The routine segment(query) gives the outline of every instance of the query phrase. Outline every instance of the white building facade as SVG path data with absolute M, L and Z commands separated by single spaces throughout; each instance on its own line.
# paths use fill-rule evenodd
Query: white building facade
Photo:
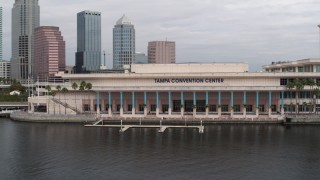
M 0 78 L 6 78 L 6 79 L 10 78 L 11 68 L 11 62 L 9 61 L 0 60 Z
M 297 92 L 292 89 L 288 89 L 287 85 L 283 84 L 283 79 L 311 79 L 315 82 L 320 80 L 320 73 L 316 72 L 295 73 L 291 72 L 253 72 L 255 73 L 248 72 L 248 65 L 243 63 L 214 63 L 210 64 L 136 64 L 125 67 L 125 73 L 95 74 L 67 74 L 62 77 L 70 81 L 68 94 L 60 94 L 59 104 L 55 95 L 55 101 L 62 109 L 67 104 L 72 107 L 74 112 L 83 113 L 96 113 L 106 117 L 120 116 L 121 117 L 135 117 L 182 118 L 184 117 L 218 119 L 231 118 L 240 119 L 261 118 L 278 119 L 282 117 L 287 113 L 315 113 L 317 105 L 320 104 L 319 96 L 313 96 L 312 92 L 315 87 L 305 86 Z M 73 91 L 71 87 L 72 83 L 80 84 L 82 80 L 92 84 L 92 89 L 81 91 L 77 90 Z M 29 98 L 30 108 L 40 102 L 37 98 Z M 49 101 L 53 107 L 53 101 L 45 98 L 42 101 L 44 105 Z M 292 93 L 297 93 L 297 96 L 292 96 Z M 49 108 L 49 113 L 52 113 L 52 108 Z M 72 113 L 72 109 L 69 107 L 70 113 Z

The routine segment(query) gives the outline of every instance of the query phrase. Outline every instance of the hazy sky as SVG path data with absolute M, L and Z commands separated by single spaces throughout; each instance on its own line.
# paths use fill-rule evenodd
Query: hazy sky
M 320 22 L 320 0 L 314 0 L 200 0 L 163 0 L 159 1 L 145 0 L 39 0 L 41 12 L 41 25 L 50 25 L 59 26 L 66 42 L 67 64 L 74 65 L 74 54 L 76 50 L 76 14 L 83 10 L 93 10 L 102 12 L 102 49 L 107 52 L 108 65 L 112 67 L 112 29 L 116 21 L 125 13 L 133 21 L 136 31 L 136 51 L 147 53 L 147 42 L 155 40 L 169 40 L 176 41 L 177 63 L 190 62 L 249 62 L 250 71 L 261 70 L 261 66 L 275 61 L 292 60 L 314 57 L 319 57 L 319 30 L 317 26 Z M 4 18 L 3 26 L 4 59 L 10 60 L 11 55 L 11 10 L 14 0 L 1 0 Z

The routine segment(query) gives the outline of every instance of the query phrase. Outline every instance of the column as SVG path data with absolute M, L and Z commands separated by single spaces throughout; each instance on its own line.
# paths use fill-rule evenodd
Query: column
M 111 98 L 112 96 L 111 92 L 108 92 L 108 115 L 111 116 L 112 116 L 112 102 Z
M 181 116 L 184 116 L 184 92 L 181 91 L 181 109 L 180 107 L 181 111 Z
M 231 95 L 230 99 L 231 113 L 230 111 L 231 117 L 232 118 L 234 114 L 234 108 L 233 110 L 234 106 L 233 108 L 234 104 L 234 93 L 232 90 L 230 94 Z
M 156 116 L 159 116 L 159 93 L 157 90 L 156 95 Z
M 132 92 L 132 115 L 135 115 L 135 92 Z
M 269 117 L 271 117 L 272 113 L 272 107 L 271 109 L 272 105 L 272 93 L 273 92 L 269 91 L 269 105 L 268 103 L 269 109 Z
M 256 116 L 259 116 L 259 93 L 257 90 L 256 95 Z
M 35 107 L 34 109 L 34 105 L 35 104 L 31 103 L 31 112 L 34 113 Z M 55 102 L 54 105 L 55 107 Z M 55 115 L 55 112 L 54 113 Z
M 172 113 L 172 104 L 171 103 L 172 99 L 171 94 L 172 96 L 171 91 L 169 91 L 168 94 L 168 115 L 170 116 Z
M 196 116 L 196 107 L 197 103 L 196 102 L 196 92 L 193 92 L 193 116 Z
M 281 115 L 284 115 L 284 91 L 282 91 L 281 94 Z
M 205 108 L 206 106 L 205 112 L 206 110 L 206 116 L 210 115 L 209 114 L 209 93 L 210 92 L 206 91 L 206 105 Z
M 89 99 L 90 108 L 90 112 L 94 112 L 94 108 L 93 97 L 91 101 L 91 96 Z M 90 95 L 89 94 L 89 96 L 90 96 Z
M 120 116 L 124 115 L 123 114 L 123 92 L 120 92 Z
M 221 91 L 219 91 L 218 94 L 218 116 L 221 117 Z
M 246 117 L 246 113 L 247 99 L 247 94 L 245 90 L 243 93 L 243 116 Z
M 147 93 L 148 92 L 144 91 L 144 116 L 147 116 Z
M 98 91 L 96 94 L 96 104 L 97 110 L 97 114 L 100 114 L 100 94 Z

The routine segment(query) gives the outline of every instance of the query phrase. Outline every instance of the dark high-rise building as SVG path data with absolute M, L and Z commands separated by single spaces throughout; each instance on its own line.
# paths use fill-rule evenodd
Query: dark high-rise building
M 34 57 L 33 59 L 34 48 L 33 44 L 34 40 L 34 29 L 39 26 L 40 22 L 40 8 L 38 4 L 38 0 L 15 0 L 12 10 L 12 46 L 11 69 L 11 77 L 21 82 L 27 82 L 29 78 L 34 78 L 33 69 L 33 65 Z
M 101 13 L 93 11 L 83 11 L 77 14 L 77 41 L 76 64 L 76 72 L 81 73 L 89 71 L 95 71 L 99 70 L 101 63 Z

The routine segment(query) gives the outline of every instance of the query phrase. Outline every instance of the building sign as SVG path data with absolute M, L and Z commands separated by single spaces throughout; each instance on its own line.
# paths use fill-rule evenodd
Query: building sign
M 157 83 L 175 83 L 173 84 L 182 83 L 223 83 L 224 81 L 224 79 L 222 78 L 160 78 L 158 79 L 154 79 L 154 82 Z

